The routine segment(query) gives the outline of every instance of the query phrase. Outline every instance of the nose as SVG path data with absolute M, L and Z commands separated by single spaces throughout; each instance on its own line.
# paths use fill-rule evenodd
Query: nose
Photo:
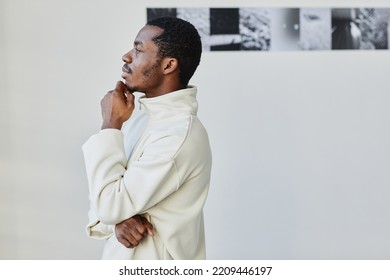
M 130 51 L 128 52 L 122 56 L 122 60 L 126 63 L 130 64 L 132 61 L 131 54 L 130 54 L 131 52 Z

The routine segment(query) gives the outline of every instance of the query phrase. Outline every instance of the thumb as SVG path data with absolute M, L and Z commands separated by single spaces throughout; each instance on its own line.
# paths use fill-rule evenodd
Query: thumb
M 148 235 L 153 236 L 154 236 L 155 232 L 154 234 L 154 229 L 152 224 L 145 218 L 143 218 L 143 222 L 144 226 L 146 229 Z
M 153 236 L 154 236 L 155 233 L 152 225 L 150 224 L 147 225 L 149 226 L 146 226 L 147 231 L 148 235 Z
M 122 81 L 118 81 L 116 84 L 115 89 L 115 91 L 123 93 L 127 91 L 127 87 L 126 86 Z
M 135 98 L 133 94 L 130 91 L 126 90 L 124 94 L 124 95 L 126 99 L 128 109 L 129 108 L 133 107 L 134 106 L 134 102 Z

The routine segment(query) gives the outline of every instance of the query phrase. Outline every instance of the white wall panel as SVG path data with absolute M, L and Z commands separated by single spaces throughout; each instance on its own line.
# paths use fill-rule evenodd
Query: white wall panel
M 390 195 L 390 129 L 390 97 L 389 93 L 390 51 L 275 51 L 271 52 L 205 52 L 200 66 L 192 81 L 199 89 L 200 117 L 208 130 L 213 150 L 214 161 L 211 188 L 205 210 L 208 258 L 214 259 L 390 259 L 390 205 L 387 200 Z M 146 7 L 208 7 L 211 1 L 95 1 L 1 0 L 0 5 L 0 95 L 0 126 L 2 130 L 0 140 L 0 259 L 92 259 L 101 257 L 101 242 L 88 240 L 83 230 L 87 221 L 88 193 L 81 148 L 85 140 L 100 127 L 100 99 L 121 78 L 121 57 L 132 45 L 132 41 L 146 20 Z M 212 1 L 212 7 L 390 7 L 387 1 L 272 1 Z

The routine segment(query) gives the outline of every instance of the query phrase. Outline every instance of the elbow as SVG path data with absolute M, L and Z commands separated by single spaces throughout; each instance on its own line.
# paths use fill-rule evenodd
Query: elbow
M 106 225 L 115 225 L 132 216 L 136 214 L 130 202 L 121 195 L 120 196 L 117 192 L 115 196 L 113 193 L 108 194 L 103 192 L 95 199 L 95 212 L 99 221 Z
M 95 210 L 97 217 L 99 221 L 106 225 L 115 225 L 121 222 L 126 218 L 127 214 L 121 203 L 117 201 L 107 201 L 100 199 L 99 198 L 97 202 L 95 205 Z

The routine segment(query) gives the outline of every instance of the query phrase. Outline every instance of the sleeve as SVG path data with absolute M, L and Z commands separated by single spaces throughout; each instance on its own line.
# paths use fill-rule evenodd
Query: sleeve
M 142 155 L 139 159 L 127 166 L 127 161 L 124 149 L 123 136 L 121 131 L 113 129 L 104 129 L 97 134 L 91 137 L 83 146 L 90 195 L 91 207 L 95 213 L 98 221 L 106 225 L 114 225 L 132 216 L 146 212 L 146 210 L 158 203 L 178 189 L 179 185 L 179 181 L 175 163 L 172 159 L 172 154 L 175 147 L 169 137 L 162 137 L 154 141 L 145 148 Z
M 89 221 L 89 222 L 86 227 L 87 236 L 96 239 L 106 239 L 110 237 L 114 232 L 114 225 L 106 225 L 100 222 L 93 209 L 91 208 L 88 213 Z

